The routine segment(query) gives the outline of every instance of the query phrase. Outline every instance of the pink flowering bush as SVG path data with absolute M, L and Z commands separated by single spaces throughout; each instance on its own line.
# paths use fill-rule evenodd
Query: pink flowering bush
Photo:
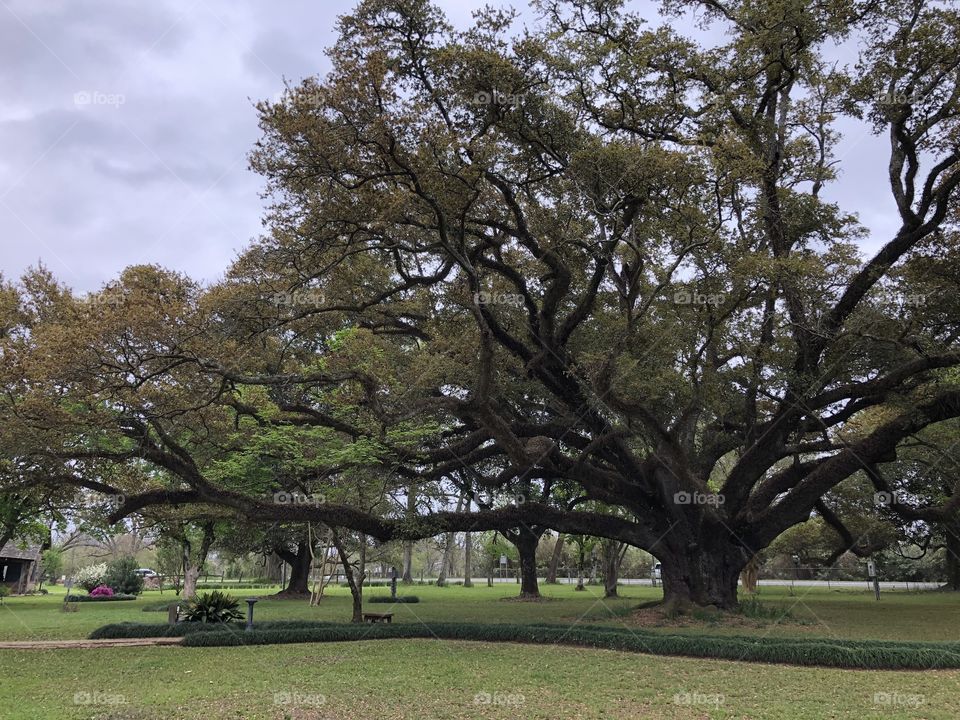
M 90 593 L 91 596 L 96 597 L 112 597 L 114 594 L 113 590 L 107 585 L 99 585 L 93 589 Z

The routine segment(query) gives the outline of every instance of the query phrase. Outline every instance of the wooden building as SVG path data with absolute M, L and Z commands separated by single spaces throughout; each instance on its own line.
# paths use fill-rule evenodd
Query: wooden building
M 39 574 L 41 553 L 39 546 L 29 546 L 22 548 L 13 542 L 9 542 L 0 549 L 0 584 L 10 587 L 12 594 L 21 594 L 29 592 L 34 589 Z

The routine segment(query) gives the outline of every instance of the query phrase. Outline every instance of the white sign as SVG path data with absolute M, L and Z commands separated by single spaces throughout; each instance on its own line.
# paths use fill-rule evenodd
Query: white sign
M 868 561 L 867 568 L 869 577 L 875 577 L 876 575 L 875 565 L 873 561 Z
M 505 555 L 501 555 L 500 558 L 500 565 L 507 565 L 507 556 Z

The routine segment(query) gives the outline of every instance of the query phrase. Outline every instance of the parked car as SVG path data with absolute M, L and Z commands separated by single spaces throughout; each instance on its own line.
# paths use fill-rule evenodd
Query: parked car
M 137 568 L 134 572 L 144 578 L 151 578 L 158 577 L 158 573 L 152 569 L 146 568 Z

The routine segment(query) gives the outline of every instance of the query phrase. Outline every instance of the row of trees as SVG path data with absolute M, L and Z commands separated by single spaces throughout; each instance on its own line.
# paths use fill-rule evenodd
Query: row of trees
M 262 134 L 250 162 L 268 183 L 267 229 L 212 287 L 155 267 L 132 267 L 98 293 L 81 298 L 41 270 L 3 288 L 0 306 L 0 442 L 6 491 L 47 495 L 78 487 L 122 498 L 110 519 L 140 514 L 178 522 L 319 524 L 360 548 L 460 532 L 497 531 L 518 549 L 524 594 L 536 594 L 535 547 L 549 530 L 643 548 L 662 562 L 666 602 L 734 607 L 740 570 L 786 531 L 817 515 L 856 553 L 871 552 L 875 519 L 957 550 L 958 477 L 946 463 L 960 410 L 957 190 L 960 181 L 960 17 L 953 6 L 931 0 L 809 2 L 669 1 L 667 13 L 692 13 L 725 35 L 709 47 L 648 23 L 617 0 L 540 0 L 537 21 L 521 33 L 511 12 L 486 9 L 459 32 L 426 0 L 364 0 L 341 24 L 330 75 L 291 87 L 283 101 L 258 105 Z M 857 253 L 867 231 L 837 200 L 839 123 L 861 123 L 889 139 L 887 171 L 895 229 L 868 259 Z M 860 51 L 853 67 L 829 61 L 832 49 L 854 38 Z

